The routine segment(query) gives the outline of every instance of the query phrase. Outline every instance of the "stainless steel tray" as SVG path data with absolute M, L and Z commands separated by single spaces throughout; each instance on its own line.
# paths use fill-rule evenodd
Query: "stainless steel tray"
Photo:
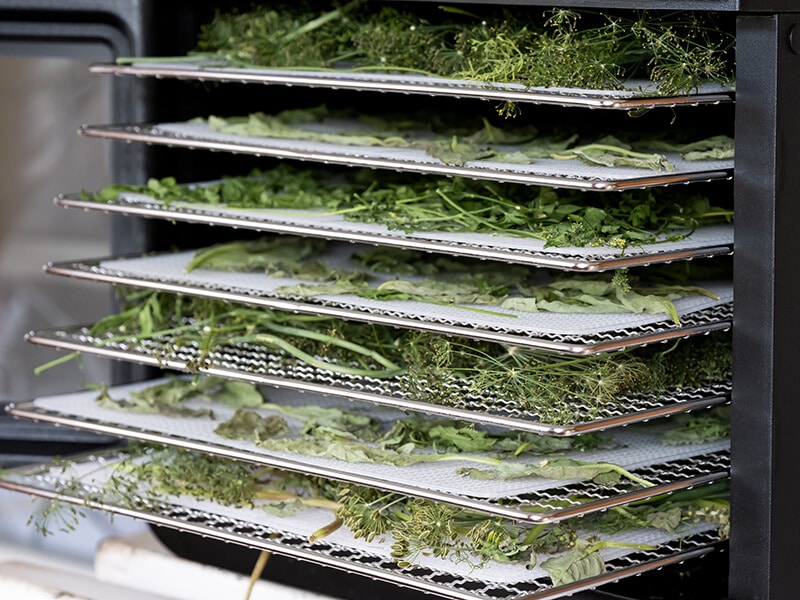
M 511 102 L 605 109 L 629 110 L 664 107 L 708 105 L 733 102 L 734 92 L 717 86 L 705 86 L 694 92 L 679 96 L 655 96 L 652 82 L 645 80 L 629 81 L 624 90 L 604 90 L 528 87 L 519 84 L 503 83 L 490 84 L 473 81 L 441 78 L 433 76 L 352 71 L 252 68 L 227 67 L 224 62 L 199 59 L 191 62 L 153 63 L 143 61 L 130 64 L 95 64 L 90 66 L 91 73 L 174 79 L 314 87 L 360 91 L 371 91 L 478 99 L 502 102 Z
M 141 414 L 97 406 L 95 390 L 39 398 L 25 405 L 11 407 L 10 413 L 15 416 L 182 448 L 363 485 L 446 503 L 523 522 L 549 523 L 725 478 L 729 475 L 729 441 L 723 440 L 688 446 L 663 446 L 660 434 L 674 426 L 669 422 L 616 431 L 610 436 L 614 447 L 587 451 L 568 451 L 558 455 L 578 460 L 616 464 L 653 483 L 653 488 L 625 480 L 613 486 L 602 486 L 586 480 L 557 480 L 534 477 L 508 481 L 485 481 L 457 475 L 458 468 L 475 464 L 467 461 L 423 463 L 401 467 L 371 463 L 358 463 L 261 448 L 253 442 L 226 439 L 213 432 L 216 426 L 233 416 L 233 409 L 212 401 L 192 400 L 191 408 L 213 411 L 214 418 Z M 269 400 L 278 405 L 338 407 L 371 417 L 383 423 L 386 430 L 396 421 L 408 416 L 399 410 L 380 408 L 288 390 L 268 391 Z M 123 399 L 130 393 L 160 382 L 150 381 L 109 389 L 112 398 Z M 288 418 L 290 438 L 301 439 L 299 421 Z M 542 460 L 545 456 L 530 456 L 513 461 L 532 463 Z M 262 416 L 279 415 L 278 410 L 258 409 Z
M 65 473 L 62 467 L 23 469 L 5 473 L 0 481 L 1 488 L 144 520 L 151 523 L 321 564 L 368 577 L 458 600 L 514 600 L 553 599 L 598 586 L 621 578 L 707 554 L 720 537 L 709 528 L 698 527 L 678 535 L 669 535 L 651 530 L 640 530 L 618 535 L 620 540 L 659 546 L 654 551 L 636 551 L 616 549 L 605 554 L 607 572 L 602 576 L 556 587 L 542 570 L 492 563 L 480 569 L 440 559 L 422 557 L 414 567 L 400 568 L 390 554 L 390 543 L 386 541 L 368 543 L 355 539 L 345 528 L 312 543 L 307 540 L 310 533 L 331 521 L 330 512 L 319 509 L 303 511 L 301 518 L 275 517 L 257 509 L 236 509 L 180 496 L 167 504 L 138 498 L 137 508 L 129 508 L 113 498 L 97 498 L 98 487 L 109 474 L 113 461 L 88 459 L 75 465 Z M 65 478 L 75 473 L 84 485 L 65 485 Z
M 418 149 L 362 147 L 286 139 L 261 138 L 213 132 L 206 123 L 183 122 L 179 123 L 118 125 L 83 125 L 78 132 L 88 137 L 146 143 L 194 149 L 203 149 L 327 163 L 331 164 L 474 178 L 524 184 L 581 189 L 589 191 L 610 191 L 703 181 L 731 179 L 734 160 L 700 161 L 684 161 L 676 153 L 664 153 L 676 168 L 674 172 L 656 172 L 635 168 L 590 166 L 552 158 L 538 159 L 534 164 L 521 165 L 485 160 L 470 161 L 463 166 L 448 165 Z
M 72 329 L 31 332 L 27 340 L 39 345 L 185 372 L 197 373 L 352 400 L 356 400 L 444 417 L 554 436 L 566 436 L 602 430 L 716 405 L 729 401 L 731 389 L 730 381 L 701 388 L 676 388 L 657 393 L 624 396 L 598 407 L 574 398 L 568 400 L 574 413 L 582 417 L 571 423 L 551 423 L 513 400 L 505 397 L 499 389 L 496 394 L 476 392 L 470 388 L 470 381 L 453 378 L 446 386 L 452 396 L 449 404 L 443 404 L 434 392 L 429 399 L 426 383 L 415 380 L 410 387 L 407 376 L 388 378 L 370 378 L 341 375 L 299 363 L 287 356 L 262 348 L 245 345 L 226 345 L 207 354 L 195 345 L 164 336 L 140 341 L 110 340 L 93 337 L 85 328 L 77 327 Z
M 626 248 L 623 254 L 619 249 L 608 247 L 579 248 L 575 247 L 545 247 L 545 241 L 488 234 L 471 234 L 440 232 L 424 232 L 404 233 L 382 225 L 347 221 L 340 215 L 332 215 L 310 210 L 259 209 L 252 210 L 174 202 L 167 205 L 146 195 L 126 193 L 107 203 L 82 200 L 79 194 L 61 194 L 53 201 L 59 206 L 127 215 L 247 229 L 259 231 L 297 235 L 410 249 L 572 271 L 594 272 L 729 254 L 733 253 L 733 225 L 718 225 L 699 228 L 682 240 Z
M 718 295 L 719 300 L 701 296 L 693 296 L 674 301 L 682 322 L 678 326 L 666 315 L 621 314 L 528 313 L 478 305 L 442 305 L 410 300 L 370 300 L 351 295 L 336 295 L 305 298 L 282 294 L 276 291 L 279 287 L 303 282 L 287 278 L 271 278 L 260 273 L 235 273 L 197 269 L 185 274 L 185 268 L 194 252 L 184 252 L 125 258 L 49 264 L 44 268 L 49 273 L 90 280 L 223 300 L 293 312 L 321 315 L 472 338 L 558 352 L 584 355 L 625 348 L 729 327 L 732 308 L 732 286 L 728 283 L 699 284 Z M 331 264 L 344 262 L 332 252 Z

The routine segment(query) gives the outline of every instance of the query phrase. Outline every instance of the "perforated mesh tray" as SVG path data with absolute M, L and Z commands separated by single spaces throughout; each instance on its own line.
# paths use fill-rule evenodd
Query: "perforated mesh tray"
M 226 66 L 224 62 L 199 59 L 195 62 L 161 63 L 134 62 L 128 65 L 104 64 L 91 65 L 90 71 L 99 74 L 128 75 L 143 77 L 170 78 L 198 81 L 210 81 L 316 87 L 362 91 L 393 92 L 491 100 L 501 102 L 516 102 L 576 107 L 628 110 L 647 108 L 703 105 L 724 103 L 733 101 L 733 92 L 717 86 L 702 86 L 695 92 L 680 96 L 657 96 L 652 82 L 645 80 L 631 80 L 620 90 L 603 90 L 531 87 L 509 83 L 485 83 L 420 75 L 381 73 L 372 72 L 295 70 L 260 68 L 241 68 Z
M 521 165 L 485 160 L 468 161 L 463 167 L 448 165 L 418 149 L 365 147 L 287 139 L 260 138 L 214 132 L 206 123 L 172 123 L 125 125 L 84 125 L 78 131 L 85 136 L 197 149 L 204 149 L 371 168 L 376 168 L 519 183 L 601 191 L 608 191 L 732 178 L 733 160 L 709 161 L 685 161 L 676 153 L 664 153 L 676 169 L 672 172 L 655 172 L 645 169 L 595 166 L 549 158 L 536 160 L 534 164 Z M 331 132 L 354 127 L 354 124 L 340 122 L 331 126 Z M 506 150 L 515 151 L 511 145 Z
M 688 446 L 664 446 L 660 435 L 678 424 L 668 423 L 614 431 L 608 448 L 584 451 L 569 451 L 558 455 L 577 460 L 616 464 L 653 483 L 654 487 L 646 487 L 626 479 L 613 486 L 602 486 L 586 480 L 559 480 L 534 477 L 504 481 L 481 480 L 457 475 L 459 467 L 480 466 L 468 461 L 431 462 L 401 467 L 368 463 L 357 463 L 260 448 L 252 441 L 228 440 L 214 433 L 216 427 L 233 416 L 235 410 L 217 402 L 194 400 L 186 405 L 192 408 L 213 411 L 214 417 L 189 417 L 143 414 L 100 407 L 96 404 L 97 391 L 86 391 L 41 398 L 29 404 L 10 408 L 13 415 L 185 448 L 365 485 L 440 501 L 522 521 L 551 522 L 727 477 L 729 441 L 723 440 Z M 353 410 L 382 422 L 385 429 L 408 415 L 398 411 L 286 390 L 271 390 L 267 395 L 270 401 L 280 405 L 337 407 Z M 141 383 L 110 389 L 111 398 L 124 399 L 130 393 L 162 381 Z M 302 422 L 285 416 L 289 427 L 288 437 L 301 440 Z M 513 462 L 536 463 L 544 457 L 528 456 Z M 279 411 L 260 409 L 261 416 L 280 415 Z
M 633 551 L 629 549 L 608 549 L 602 551 L 608 571 L 602 576 L 554 588 L 548 576 L 538 567 L 529 570 L 522 566 L 491 563 L 477 570 L 466 564 L 422 556 L 414 567 L 400 568 L 390 555 L 390 541 L 358 541 L 344 528 L 314 543 L 307 541 L 310 534 L 331 521 L 331 513 L 320 509 L 305 510 L 293 517 L 275 517 L 257 509 L 238 509 L 221 506 L 212 502 L 176 497 L 172 503 L 156 503 L 142 498 L 134 499 L 138 508 L 130 509 L 110 499 L 98 498 L 98 487 L 108 476 L 108 470 L 102 467 L 112 462 L 91 459 L 77 464 L 65 474 L 61 467 L 19 470 L 5 473 L 0 481 L 0 487 L 16 491 L 141 519 L 156 524 L 322 564 L 369 577 L 459 600 L 488 599 L 501 600 L 552 599 L 594 587 L 627 576 L 706 554 L 719 539 L 718 534 L 705 526 L 697 526 L 673 535 L 650 529 L 637 530 L 607 537 L 620 541 L 658 546 L 654 551 Z M 74 473 L 82 478 L 83 486 L 71 486 L 64 492 L 64 479 Z
M 77 194 L 62 194 L 54 200 L 58 206 L 170 220 L 250 229 L 258 231 L 290 234 L 402 248 L 566 270 L 589 272 L 729 254 L 733 252 L 733 225 L 719 225 L 699 228 L 680 241 L 629 247 L 622 253 L 619 249 L 608 247 L 545 247 L 545 241 L 528 238 L 469 233 L 429 232 L 405 233 L 377 224 L 346 221 L 343 216 L 312 210 L 263 209 L 251 210 L 173 202 L 169 206 L 144 194 L 122 193 L 117 199 L 102 203 L 84 200 Z
M 431 389 L 427 382 L 402 376 L 390 378 L 372 378 L 342 375 L 300 363 L 286 355 L 244 344 L 223 346 L 205 354 L 199 347 L 168 336 L 161 336 L 145 340 L 110 340 L 93 337 L 86 328 L 76 327 L 68 330 L 49 330 L 29 333 L 27 339 L 35 344 L 185 372 L 197 373 L 366 402 L 445 417 L 551 435 L 562 436 L 601 430 L 723 403 L 728 400 L 731 386 L 728 382 L 696 388 L 669 389 L 659 393 L 624 396 L 599 406 L 574 398 L 568 399 L 576 421 L 552 423 L 504 396 L 501 389 L 478 393 L 470 388 L 470 380 L 455 379 L 446 383 L 447 397 L 443 397 L 443 388 Z
M 260 273 L 238 273 L 197 269 L 189 273 L 184 270 L 194 254 L 190 251 L 147 256 L 46 265 L 49 273 L 115 284 L 146 288 L 261 306 L 274 309 L 376 323 L 572 354 L 587 354 L 629 347 L 704 331 L 728 328 L 732 306 L 732 286 L 728 283 L 697 283 L 719 297 L 692 296 L 674 301 L 682 323 L 676 326 L 667 315 L 623 314 L 528 313 L 481 305 L 444 305 L 408 300 L 372 300 L 350 295 L 327 295 L 305 298 L 279 293 L 278 287 L 305 283 L 298 279 L 269 277 Z M 344 254 L 330 253 L 329 264 L 348 268 L 349 249 L 346 245 L 339 248 Z

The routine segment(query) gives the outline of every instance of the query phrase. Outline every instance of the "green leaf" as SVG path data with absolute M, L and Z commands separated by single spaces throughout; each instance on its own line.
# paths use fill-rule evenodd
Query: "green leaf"
M 704 411 L 703 413 L 682 415 L 672 421 L 678 425 L 663 433 L 661 437 L 661 444 L 672 446 L 700 444 L 728 438 L 730 434 L 731 427 L 728 407 L 718 407 L 710 411 Z
M 218 244 L 195 252 L 185 271 L 190 272 L 197 269 L 205 269 L 238 272 L 250 272 L 268 270 L 282 270 L 290 272 L 299 271 L 302 259 L 318 254 L 325 248 L 326 242 L 320 239 L 289 236 L 278 236 L 274 237 L 265 237 L 258 240 L 233 242 Z
M 475 453 L 488 451 L 495 445 L 496 440 L 489 436 L 486 431 L 481 431 L 468 427 L 456 427 L 445 425 L 437 425 L 429 430 L 428 434 L 434 443 L 442 441 L 444 448 L 452 448 L 461 452 L 471 452 Z
M 504 461 L 490 469 L 464 468 L 457 470 L 458 474 L 478 479 L 497 480 L 506 480 L 529 477 L 539 477 L 560 480 L 593 480 L 598 483 L 608 482 L 612 485 L 616 484 L 622 476 L 647 487 L 653 485 L 617 465 L 609 463 L 597 463 L 587 462 L 566 458 L 544 459 L 538 463 L 525 463 Z
M 573 550 L 565 555 L 549 558 L 541 563 L 541 567 L 551 576 L 553 586 L 564 585 L 602 575 L 605 571 L 605 564 L 601 555 L 596 551 L 591 550 L 592 544 L 582 540 L 578 540 Z
M 683 514 L 681 508 L 677 507 L 664 511 L 651 512 L 646 517 L 646 521 L 649 526 L 658 528 L 668 532 L 673 532 L 678 528 L 682 521 Z
M 523 297 L 509 297 L 501 303 L 500 308 L 522 312 L 528 312 L 532 313 L 539 312 L 539 307 L 536 298 L 531 297 L 527 298 Z
M 261 406 L 264 402 L 264 397 L 258 387 L 250 383 L 233 381 L 222 381 L 218 390 L 210 394 L 210 398 L 233 408 L 253 408 Z
M 217 426 L 214 431 L 219 436 L 228 439 L 257 441 L 284 436 L 288 431 L 286 420 L 277 415 L 263 416 L 253 410 L 238 409 L 230 419 Z
M 622 155 L 611 152 L 592 151 L 588 147 L 571 149 L 569 152 L 577 158 L 588 164 L 610 167 L 629 167 L 646 169 L 654 171 L 666 171 L 671 172 L 675 170 L 675 166 L 663 155 L 657 154 L 653 154 L 645 156 Z
M 127 398 L 113 398 L 104 385 L 95 401 L 100 407 L 142 414 L 158 414 L 175 417 L 185 417 L 192 418 L 199 417 L 214 418 L 214 412 L 209 409 L 194 409 L 180 404 L 193 395 L 193 393 L 187 393 L 183 380 L 175 379 L 182 384 L 174 385 L 170 383 L 148 388 L 129 394 Z

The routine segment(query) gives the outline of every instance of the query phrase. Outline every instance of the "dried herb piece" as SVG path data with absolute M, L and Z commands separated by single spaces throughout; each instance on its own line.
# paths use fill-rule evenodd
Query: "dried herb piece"
M 676 416 L 675 420 L 681 426 L 666 431 L 662 436 L 662 443 L 669 446 L 700 444 L 730 437 L 730 420 L 729 407 L 717 407 L 717 408 L 697 414 L 691 414 Z
M 257 444 L 259 440 L 284 436 L 288 431 L 288 426 L 283 418 L 277 415 L 271 415 L 263 417 L 253 410 L 238 409 L 232 417 L 215 428 L 215 433 L 221 437 L 228 439 L 255 439 Z
M 469 258 L 431 259 L 422 252 L 376 250 L 377 259 L 370 258 L 371 251 L 358 251 L 355 261 L 385 269 L 390 264 L 400 265 L 404 257 L 412 261 L 400 270 L 429 273 L 432 277 L 408 279 L 396 278 L 372 285 L 370 273 L 327 266 L 322 260 L 304 261 L 301 257 L 325 250 L 327 244 L 319 239 L 309 245 L 304 238 L 289 238 L 286 251 L 279 249 L 281 238 L 262 241 L 225 243 L 197 251 L 186 269 L 202 268 L 226 271 L 264 271 L 272 277 L 290 277 L 319 283 L 302 283 L 279 286 L 274 289 L 275 294 L 294 297 L 313 297 L 331 295 L 352 295 L 373 300 L 412 300 L 489 312 L 484 307 L 499 306 L 506 309 L 521 312 L 666 314 L 678 325 L 680 320 L 674 300 L 696 295 L 719 299 L 716 295 L 698 286 L 675 283 L 653 284 L 618 272 L 611 276 L 561 275 L 549 282 L 537 270 L 527 267 L 510 268 L 497 271 L 492 263 Z M 493 312 L 496 316 L 515 317 L 511 313 Z M 293 252 L 300 258 L 286 260 Z
M 463 134 L 453 132 L 464 128 L 463 124 L 446 123 L 443 131 L 430 127 L 430 117 L 419 121 L 359 116 L 349 112 L 339 113 L 330 112 L 323 105 L 309 109 L 290 109 L 270 116 L 261 112 L 226 118 L 213 116 L 193 121 L 207 124 L 212 131 L 242 136 L 299 140 L 351 146 L 412 148 L 419 149 L 448 165 L 462 166 L 470 161 L 485 159 L 521 164 L 532 164 L 535 158 L 574 159 L 600 166 L 640 168 L 655 171 L 674 171 L 675 167 L 664 155 L 647 151 L 653 142 L 646 138 L 628 142 L 609 135 L 576 146 L 577 136 L 556 136 L 540 135 L 538 129 L 531 125 L 504 129 L 496 127 L 484 119 L 480 125 Z M 693 142 L 703 148 L 719 146 L 719 137 Z M 703 152 L 685 152 L 684 160 L 707 158 Z M 348 118 L 351 123 L 343 125 L 330 117 Z M 504 150 L 510 146 L 516 149 Z
M 95 489 L 92 498 L 141 511 L 140 497 L 155 503 L 174 503 L 176 497 L 187 496 L 205 499 L 227 506 L 244 507 L 282 517 L 315 507 L 332 511 L 332 521 L 310 536 L 313 541 L 343 526 L 355 537 L 378 542 L 391 540 L 391 554 L 401 567 L 411 567 L 424 555 L 465 563 L 476 569 L 488 566 L 489 560 L 534 566 L 539 562 L 551 575 L 554 585 L 593 575 L 603 566 L 597 551 L 605 547 L 625 547 L 633 549 L 653 549 L 649 546 L 616 542 L 603 535 L 656 526 L 663 520 L 655 516 L 667 513 L 678 516 L 677 530 L 673 519 L 668 520 L 669 531 L 678 531 L 681 526 L 697 522 L 720 525 L 720 535 L 725 535 L 730 513 L 726 484 L 706 486 L 655 498 L 629 507 L 619 507 L 554 524 L 527 525 L 449 505 L 351 484 L 291 473 L 178 449 L 153 447 L 131 444 L 127 459 L 110 467 L 114 472 L 102 489 Z M 37 517 L 45 520 L 57 517 L 73 525 L 79 514 L 61 515 L 62 506 L 56 503 Z M 63 492 L 82 488 L 82 481 L 64 476 L 56 491 Z M 64 473 L 68 471 L 70 463 L 64 463 Z
M 193 399 L 213 400 L 235 408 L 244 407 L 258 407 L 264 403 L 264 398 L 258 388 L 247 383 L 215 378 L 208 378 L 193 380 L 174 378 L 166 382 L 128 393 L 127 398 L 117 399 L 111 397 L 107 388 L 103 386 L 97 400 L 98 405 L 108 408 L 114 408 L 133 412 L 151 414 L 162 414 L 174 416 L 214 416 L 212 411 L 192 409 L 184 404 Z

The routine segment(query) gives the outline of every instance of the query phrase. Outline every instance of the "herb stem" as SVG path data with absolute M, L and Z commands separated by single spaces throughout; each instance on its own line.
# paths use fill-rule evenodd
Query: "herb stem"
M 38 375 L 45 371 L 49 369 L 68 362 L 78 357 L 81 353 L 77 352 L 72 352 L 43 364 L 36 367 L 33 371 L 35 375 Z
M 256 583 L 260 578 L 264 570 L 271 555 L 270 551 L 262 550 L 259 555 L 250 576 L 244 599 L 245 600 L 249 600 L 251 596 Z
M 381 371 L 366 368 L 362 369 L 358 368 L 321 360 L 301 350 L 295 346 L 278 337 L 265 334 L 258 334 L 251 336 L 234 338 L 230 341 L 237 342 L 254 341 L 265 344 L 275 346 L 284 351 L 288 354 L 306 363 L 319 369 L 342 374 L 366 377 L 384 378 L 398 376 L 404 372 L 403 368 L 389 369 Z
M 650 159 L 653 155 L 649 153 L 644 153 L 626 149 L 619 146 L 597 143 L 593 143 L 582 146 L 579 146 L 571 149 L 569 154 L 550 153 L 550 157 L 555 159 L 564 160 L 571 160 L 577 158 L 575 151 L 584 152 L 598 150 L 612 153 L 623 156 L 646 159 Z
M 264 325 L 269 329 L 275 332 L 311 339 L 343 348 L 365 356 L 374 360 L 391 371 L 402 372 L 403 368 L 378 353 L 363 346 L 340 338 L 335 337 L 311 330 L 280 325 L 273 323 L 265 323 Z

